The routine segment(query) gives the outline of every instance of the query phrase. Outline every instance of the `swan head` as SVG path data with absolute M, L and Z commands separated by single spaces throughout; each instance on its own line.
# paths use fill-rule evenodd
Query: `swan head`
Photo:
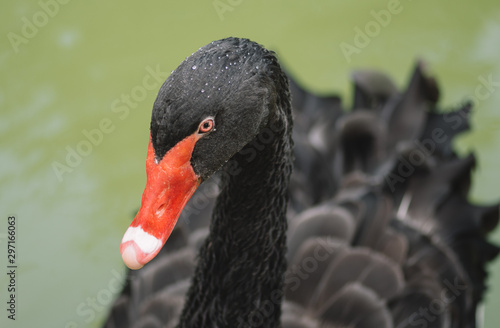
M 273 53 L 246 39 L 228 38 L 207 44 L 186 59 L 172 72 L 160 89 L 153 107 L 150 130 L 150 138 L 146 163 L 147 183 L 142 197 L 141 208 L 122 239 L 120 250 L 125 264 L 132 269 L 138 269 L 155 257 L 170 235 L 182 210 L 199 185 L 217 171 L 277 117 L 276 104 L 279 99 L 280 85 L 275 80 L 284 76 Z

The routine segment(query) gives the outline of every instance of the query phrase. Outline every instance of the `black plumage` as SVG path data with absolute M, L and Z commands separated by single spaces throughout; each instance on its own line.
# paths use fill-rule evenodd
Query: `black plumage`
M 319 97 L 304 90 L 291 79 L 291 102 L 288 81 L 273 53 L 246 39 L 227 38 L 207 45 L 185 60 L 163 85 L 153 108 L 151 134 L 156 155 L 159 159 L 180 140 L 194 131 L 203 117 L 214 116 L 217 131 L 196 145 L 191 162 L 196 173 L 206 180 L 191 199 L 166 245 L 154 261 L 141 270 L 130 272 L 128 282 L 111 310 L 105 327 L 377 327 L 476 327 L 476 308 L 485 290 L 486 264 L 495 258 L 500 250 L 485 239 L 498 223 L 498 206 L 475 206 L 466 201 L 475 160 L 473 156 L 461 158 L 451 149 L 453 137 L 469 128 L 470 103 L 445 114 L 438 110 L 439 91 L 436 81 L 425 74 L 422 64 L 418 62 L 406 91 L 400 92 L 386 75 L 373 71 L 361 71 L 353 73 L 354 91 L 353 109 L 349 112 L 343 110 L 338 96 Z

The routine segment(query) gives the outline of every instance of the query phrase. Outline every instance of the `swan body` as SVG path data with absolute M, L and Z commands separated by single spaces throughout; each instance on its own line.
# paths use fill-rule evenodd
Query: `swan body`
M 148 181 L 143 196 L 141 208 L 122 241 L 121 250 L 125 263 L 134 270 L 148 264 L 138 271 L 129 271 L 126 286 L 115 302 L 106 323 L 106 327 L 414 327 L 476 327 L 476 309 L 485 291 L 486 266 L 500 251 L 485 238 L 498 224 L 498 206 L 474 206 L 466 200 L 475 161 L 473 155 L 460 159 L 450 146 L 454 136 L 468 129 L 469 103 L 446 114 L 437 109 L 439 93 L 435 80 L 425 75 L 422 64 L 418 63 L 406 90 L 401 93 L 387 76 L 371 70 L 353 73 L 354 97 L 352 112 L 345 112 L 338 96 L 320 97 L 306 91 L 285 75 L 273 53 L 246 39 L 228 38 L 208 44 L 189 57 L 174 71 L 161 88 L 153 108 L 147 164 Z

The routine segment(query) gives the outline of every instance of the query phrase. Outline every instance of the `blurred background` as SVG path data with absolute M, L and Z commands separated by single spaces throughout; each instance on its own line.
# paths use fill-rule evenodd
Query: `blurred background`
M 478 160 L 470 198 L 473 202 L 489 204 L 500 200 L 500 24 L 500 5 L 495 0 L 468 2 L 419 0 L 341 1 L 232 0 L 139 2 L 135 1 L 112 1 L 42 0 L 38 1 L 4 1 L 0 15 L 0 269 L 0 327 L 98 327 L 121 284 L 124 268 L 119 252 L 119 243 L 139 204 L 145 181 L 145 161 L 152 104 L 163 80 L 187 56 L 212 40 L 230 36 L 247 37 L 275 50 L 285 67 L 306 88 L 320 94 L 339 94 L 348 107 L 352 96 L 349 74 L 353 69 L 371 68 L 385 71 L 392 76 L 399 87 L 404 87 L 417 59 L 424 59 L 441 86 L 441 108 L 450 108 L 472 97 L 475 102 L 471 132 L 461 136 L 455 146 L 461 154 L 475 153 Z M 7 294 L 7 218 L 10 214 L 17 218 L 17 310 L 15 322 L 8 319 L 6 310 Z M 491 275 L 484 310 L 484 327 L 496 328 L 500 319 L 500 260 L 490 266 Z M 499 229 L 490 239 L 500 243 Z

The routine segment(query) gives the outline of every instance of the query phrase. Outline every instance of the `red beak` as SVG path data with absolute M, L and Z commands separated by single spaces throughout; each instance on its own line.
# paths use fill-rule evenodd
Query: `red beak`
M 154 258 L 161 249 L 170 235 L 184 207 L 193 194 L 200 183 L 199 177 L 195 174 L 190 162 L 191 156 L 196 142 L 199 137 L 196 133 L 185 138 L 167 152 L 159 164 L 155 160 L 155 155 L 151 140 L 149 142 L 146 165 L 147 181 L 143 194 L 140 209 L 132 223 L 125 233 L 120 246 L 120 250 L 124 263 L 131 269 L 139 269 Z

